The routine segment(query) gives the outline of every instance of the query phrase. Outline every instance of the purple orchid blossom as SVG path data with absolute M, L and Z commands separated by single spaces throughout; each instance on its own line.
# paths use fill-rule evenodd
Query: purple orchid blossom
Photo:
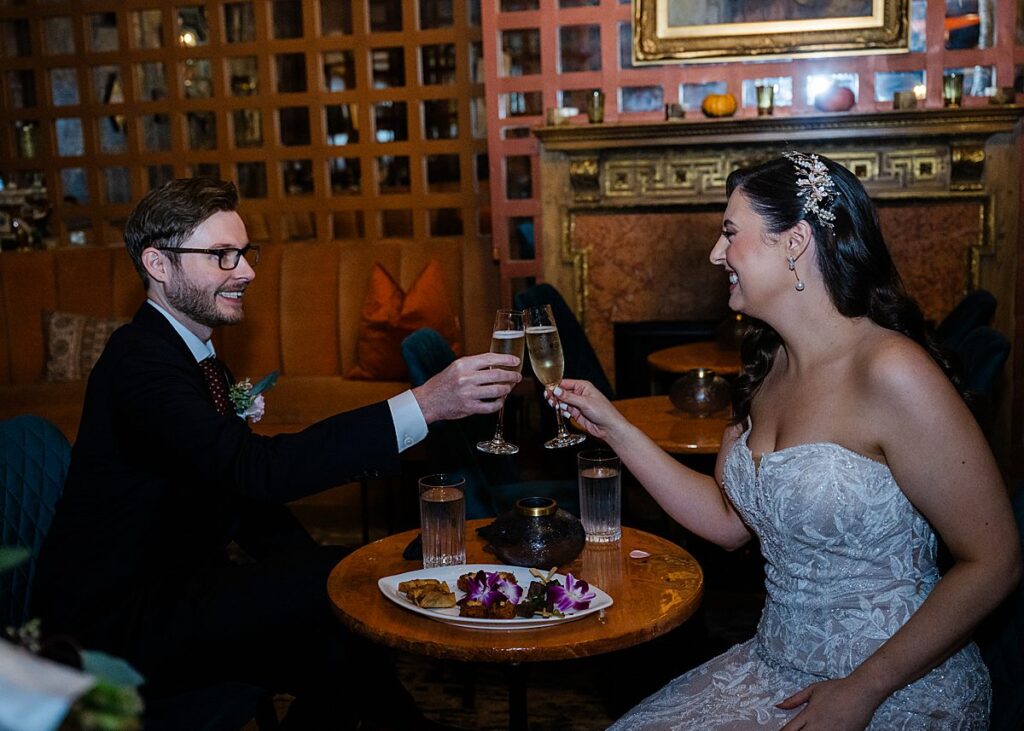
M 486 577 L 483 571 L 479 571 L 468 584 L 466 594 L 461 601 L 462 603 L 473 601 L 479 602 L 485 606 L 489 606 L 493 600 L 491 595 L 493 593 L 487 585 Z
M 487 575 L 487 582 L 489 587 L 516 606 L 520 601 L 523 594 L 523 588 L 516 583 L 511 582 L 506 578 L 495 572 Z
M 494 603 L 506 599 L 510 599 L 514 605 L 519 599 L 512 600 L 510 595 L 514 593 L 511 586 L 505 587 L 509 582 L 501 578 L 495 573 L 487 573 L 481 570 L 474 576 L 472 581 L 468 582 L 468 589 L 465 596 L 458 602 L 462 604 L 471 601 L 479 602 L 485 607 L 489 607 Z M 520 596 L 522 592 L 520 588 L 519 592 Z
M 589 584 L 584 580 L 578 580 L 570 573 L 565 576 L 565 587 L 552 583 L 547 586 L 548 598 L 554 607 L 561 612 L 576 611 L 589 608 L 591 601 L 596 598 L 596 594 L 590 590 Z

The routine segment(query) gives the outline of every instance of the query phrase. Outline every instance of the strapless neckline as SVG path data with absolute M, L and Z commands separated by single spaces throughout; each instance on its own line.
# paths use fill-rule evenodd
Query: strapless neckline
M 779 449 L 763 452 L 759 455 L 755 456 L 748 444 L 748 438 L 751 430 L 749 426 L 742 434 L 737 443 L 747 454 L 748 458 L 754 469 L 755 476 L 759 476 L 765 462 L 765 457 L 770 458 L 783 455 L 792 452 L 797 452 L 814 448 L 827 448 L 834 449 L 859 460 L 880 467 L 891 476 L 891 471 L 888 465 L 844 446 L 836 442 L 828 441 L 809 442 L 790 446 Z
M 809 442 L 762 453 L 759 474 L 748 446 L 748 429 L 732 444 L 720 475 L 723 492 L 757 541 L 764 557 L 766 603 L 755 637 L 670 683 L 613 726 L 610 731 L 705 728 L 710 717 L 719 731 L 778 730 L 798 713 L 776 708 L 780 699 L 825 678 L 846 678 L 917 613 L 938 581 L 936 533 L 899 487 L 888 465 L 833 442 Z M 946 660 L 943 665 L 890 695 L 875 711 L 869 731 L 948 729 L 976 731 L 986 730 L 991 690 L 988 674 L 977 647 L 971 643 Z

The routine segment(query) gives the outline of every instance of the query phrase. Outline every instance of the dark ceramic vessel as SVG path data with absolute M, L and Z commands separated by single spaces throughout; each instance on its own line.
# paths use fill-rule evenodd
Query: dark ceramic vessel
M 693 416 L 702 418 L 719 412 L 726 408 L 730 401 L 730 387 L 727 381 L 709 369 L 700 368 L 690 370 L 674 382 L 670 390 L 670 399 L 675 407 Z
M 478 534 L 488 542 L 487 548 L 506 564 L 530 567 L 546 570 L 569 563 L 582 551 L 585 541 L 585 532 L 578 518 L 558 507 L 554 499 L 543 497 L 530 497 L 517 500 L 515 508 L 502 514 L 494 522 L 478 529 Z

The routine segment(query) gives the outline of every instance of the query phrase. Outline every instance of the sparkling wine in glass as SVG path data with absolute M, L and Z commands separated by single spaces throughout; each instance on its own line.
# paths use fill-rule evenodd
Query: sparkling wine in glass
M 526 341 L 534 373 L 544 386 L 550 390 L 559 384 L 563 378 L 564 358 L 559 335 L 553 314 L 549 305 L 528 308 L 525 312 L 526 332 Z M 547 448 L 552 449 L 566 447 L 578 444 L 585 440 L 585 435 L 568 432 L 561 415 L 560 410 L 556 408 L 557 435 L 543 445 Z
M 501 367 L 507 370 L 521 371 L 525 345 L 525 337 L 522 311 L 499 309 L 496 314 L 492 335 L 490 352 L 515 355 L 519 358 L 519 365 L 515 367 Z M 519 447 L 505 440 L 503 436 L 503 420 L 504 402 L 498 413 L 494 438 L 477 443 L 477 449 L 492 454 L 509 455 L 519 452 Z

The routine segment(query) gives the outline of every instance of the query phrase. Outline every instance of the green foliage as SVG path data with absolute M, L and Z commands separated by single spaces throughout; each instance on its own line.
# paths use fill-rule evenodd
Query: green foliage
M 136 688 L 131 686 L 116 685 L 101 679 L 95 686 L 80 698 L 73 706 L 62 728 L 71 731 L 137 731 L 141 728 L 142 700 Z
M 142 728 L 141 719 L 144 704 L 137 688 L 144 680 L 141 675 L 124 660 L 95 651 L 82 651 L 81 656 L 83 671 L 97 678 L 97 683 L 73 704 L 68 715 L 60 728 L 64 731 L 138 731 Z M 4 633 L 9 640 L 38 655 L 43 643 L 39 619 L 32 619 L 20 628 L 8 627 Z M 30 556 L 30 550 L 20 547 L 0 547 L 0 572 L 7 571 L 26 561 Z
M 143 706 L 142 699 L 137 689 L 145 680 L 131 665 L 122 659 L 94 651 L 79 651 L 83 672 L 96 678 L 97 682 L 73 704 L 61 727 L 61 731 L 140 731 Z M 47 642 L 42 638 L 40 621 L 37 617 L 19 628 L 9 627 L 5 632 L 8 639 L 32 653 L 39 654 Z

